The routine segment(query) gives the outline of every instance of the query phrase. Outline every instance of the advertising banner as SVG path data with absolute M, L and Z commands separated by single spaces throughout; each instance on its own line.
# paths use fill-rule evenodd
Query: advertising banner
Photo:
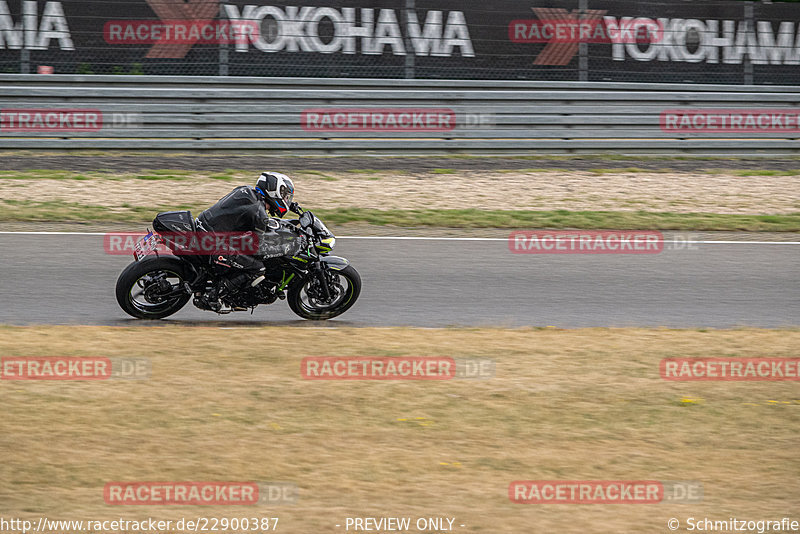
M 472 4 L 454 0 L 365 0 L 334 2 L 321 0 L 281 3 L 270 0 L 112 0 L 104 2 L 41 0 L 0 0 L 0 72 L 111 74 L 201 75 L 538 80 L 626 81 L 630 82 L 800 84 L 800 4 L 741 2 L 734 0 L 698 2 L 667 0 L 658 3 L 623 0 L 534 0 L 528 1 L 492 0 Z

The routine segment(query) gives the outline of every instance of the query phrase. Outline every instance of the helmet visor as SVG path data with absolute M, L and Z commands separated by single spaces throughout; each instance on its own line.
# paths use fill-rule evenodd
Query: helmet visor
M 288 209 L 293 200 L 293 196 L 294 190 L 284 185 L 280 186 L 279 194 L 281 199 L 284 203 L 287 208 Z

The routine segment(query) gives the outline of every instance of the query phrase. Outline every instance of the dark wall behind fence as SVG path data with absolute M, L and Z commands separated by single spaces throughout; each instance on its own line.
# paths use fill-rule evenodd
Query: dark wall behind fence
M 800 85 L 800 4 L 703 0 L 624 1 L 620 0 L 297 0 L 288 4 L 266 0 L 0 0 L 0 73 L 55 73 L 389 78 L 606 81 Z

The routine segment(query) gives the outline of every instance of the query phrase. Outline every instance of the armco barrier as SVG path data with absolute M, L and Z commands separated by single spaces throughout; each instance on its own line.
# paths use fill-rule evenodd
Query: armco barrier
M 693 85 L 689 86 L 616 83 L 279 78 L 221 77 L 217 78 L 177 77 L 50 75 L 1 75 L 0 80 L 0 149 L 196 151 L 319 154 L 566 154 L 575 153 L 753 155 L 800 154 L 800 87 Z

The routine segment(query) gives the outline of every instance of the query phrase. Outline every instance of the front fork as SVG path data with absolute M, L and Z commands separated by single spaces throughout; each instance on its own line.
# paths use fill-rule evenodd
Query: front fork
M 325 295 L 327 301 L 331 301 L 331 295 L 330 290 L 324 268 L 321 261 L 318 260 L 314 265 L 314 268 L 319 279 Z

